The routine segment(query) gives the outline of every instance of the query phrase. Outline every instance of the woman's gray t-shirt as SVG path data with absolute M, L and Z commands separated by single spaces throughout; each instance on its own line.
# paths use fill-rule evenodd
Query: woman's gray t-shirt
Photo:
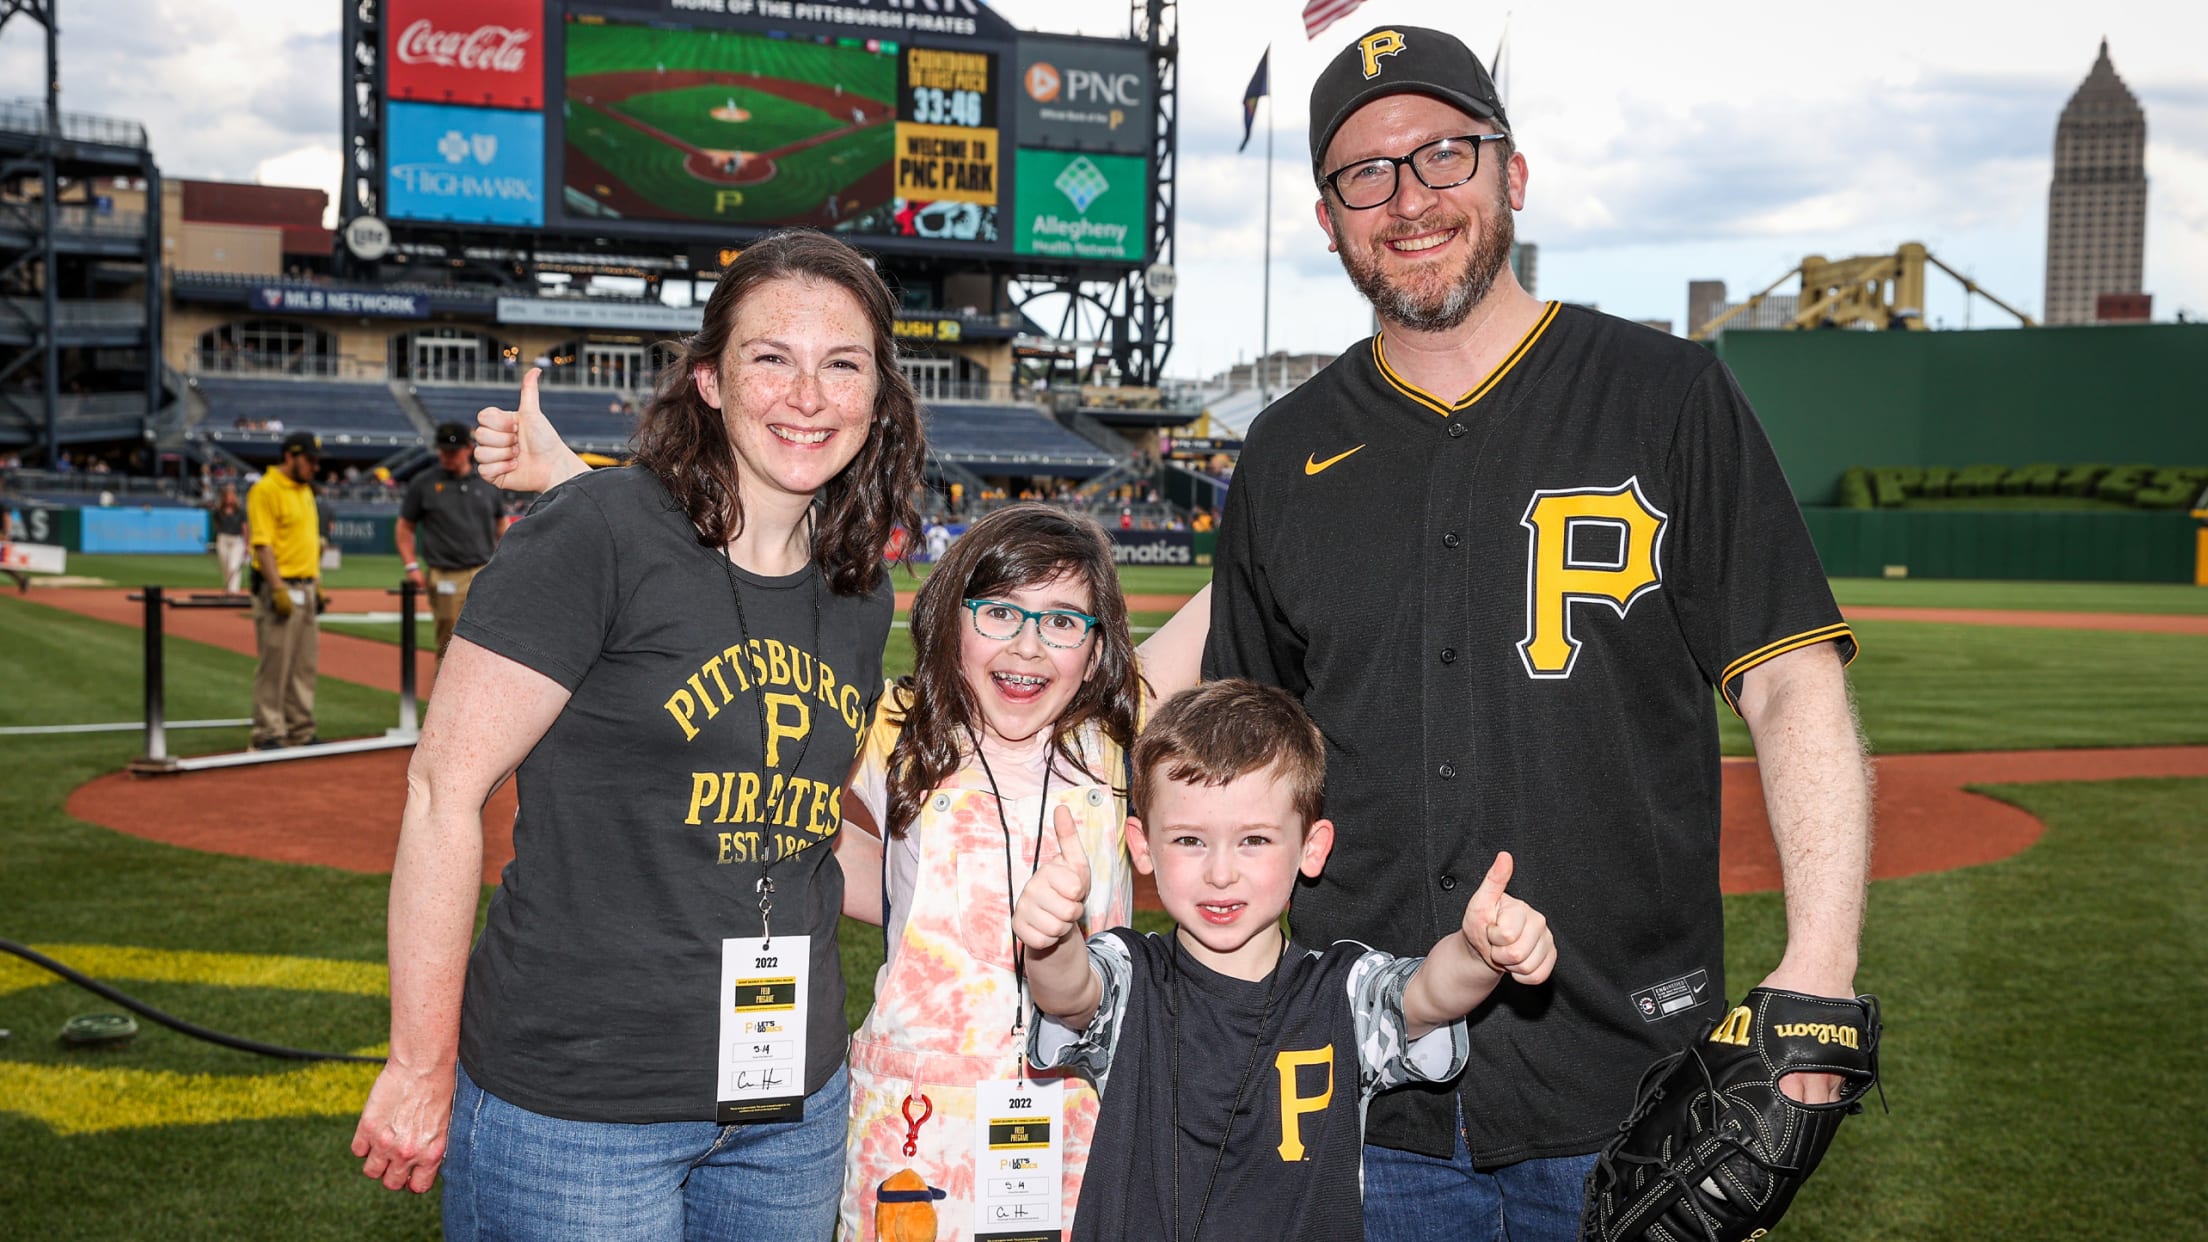
M 599 469 L 550 491 L 510 530 L 473 586 L 456 634 L 566 686 L 572 698 L 519 768 L 514 848 L 468 966 L 461 1027 L 460 1061 L 483 1089 L 531 1111 L 574 1120 L 636 1123 L 715 1119 L 721 940 L 761 934 L 756 881 L 772 866 L 775 934 L 811 936 L 805 1092 L 817 1091 L 842 1064 L 847 1041 L 835 938 L 844 881 L 829 845 L 840 824 L 841 787 L 882 685 L 882 656 L 894 603 L 888 578 L 866 598 L 834 596 L 816 569 L 770 580 L 745 573 L 697 540 L 695 528 L 646 469 Z

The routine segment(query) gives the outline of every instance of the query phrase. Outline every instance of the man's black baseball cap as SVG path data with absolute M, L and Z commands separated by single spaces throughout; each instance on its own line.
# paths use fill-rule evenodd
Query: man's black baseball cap
M 1310 94 L 1310 130 L 1312 166 L 1317 174 L 1331 140 L 1353 113 L 1372 101 L 1392 94 L 1417 93 L 1436 98 L 1491 123 L 1507 134 L 1510 128 L 1497 90 L 1485 66 L 1458 38 L 1441 31 L 1416 26 L 1386 26 L 1373 29 L 1344 49 L 1319 74 Z
M 435 444 L 441 448 L 469 447 L 472 443 L 471 430 L 464 424 L 453 420 L 439 423 L 435 429 Z
M 319 437 L 314 433 L 307 431 L 293 431 L 286 435 L 282 443 L 282 451 L 286 456 L 295 451 L 304 453 L 318 460 L 322 454 L 322 447 Z

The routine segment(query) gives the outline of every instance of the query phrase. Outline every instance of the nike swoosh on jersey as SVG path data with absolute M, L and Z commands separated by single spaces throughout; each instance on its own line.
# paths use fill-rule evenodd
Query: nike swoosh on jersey
M 1315 476 L 1367 446 L 1362 444 L 1321 461 L 1315 458 L 1315 454 L 1308 456 L 1304 469 L 1307 476 Z

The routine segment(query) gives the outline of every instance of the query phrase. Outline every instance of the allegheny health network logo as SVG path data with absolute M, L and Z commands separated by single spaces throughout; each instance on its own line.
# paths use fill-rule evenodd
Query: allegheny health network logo
M 1053 186 L 1066 196 L 1077 212 L 1085 215 L 1090 205 L 1110 189 L 1110 183 L 1096 165 L 1085 156 L 1080 156 L 1065 166 L 1053 182 Z

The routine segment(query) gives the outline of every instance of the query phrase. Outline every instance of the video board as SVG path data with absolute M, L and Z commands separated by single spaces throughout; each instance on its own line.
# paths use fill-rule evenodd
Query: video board
M 489 225 L 728 244 L 776 227 L 803 225 L 845 234 L 881 249 L 1131 264 L 1145 260 L 1155 87 L 1143 48 L 1127 42 L 1024 35 L 979 0 L 832 0 L 386 0 L 384 212 L 395 222 Z
M 764 33 L 593 22 L 569 24 L 565 41 L 564 207 L 574 214 L 601 219 L 649 219 L 758 227 L 801 225 L 847 232 L 993 243 L 997 238 L 996 53 L 943 49 L 848 37 L 793 38 Z

